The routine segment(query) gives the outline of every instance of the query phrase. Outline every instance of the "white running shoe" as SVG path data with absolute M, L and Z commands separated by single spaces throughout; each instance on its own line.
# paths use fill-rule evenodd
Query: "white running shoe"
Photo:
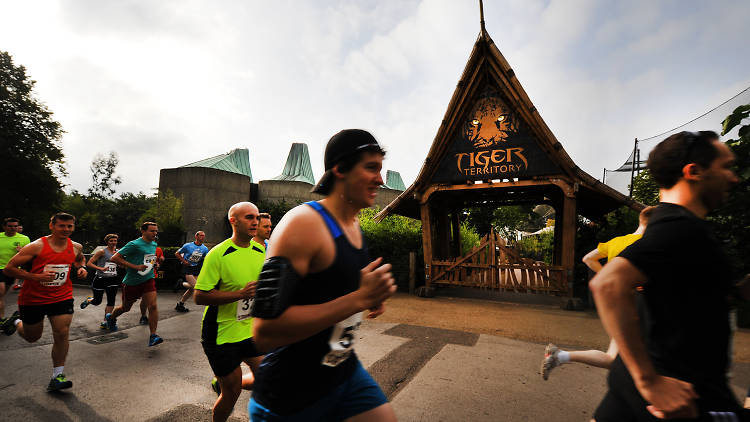
M 559 351 L 558 347 L 551 343 L 549 343 L 545 349 L 545 353 L 544 358 L 542 362 L 541 369 L 541 373 L 544 380 L 547 380 L 552 369 L 560 365 L 560 360 L 559 362 L 558 355 Z

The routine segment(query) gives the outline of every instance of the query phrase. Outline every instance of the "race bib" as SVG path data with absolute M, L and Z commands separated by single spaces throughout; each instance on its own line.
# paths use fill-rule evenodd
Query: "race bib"
M 242 299 L 237 302 L 237 320 L 240 321 L 246 319 L 250 317 L 250 312 L 254 299 Z
M 145 265 L 154 264 L 156 260 L 156 255 L 154 254 L 146 254 L 145 256 L 144 254 L 143 264 Z
M 105 271 L 102 273 L 108 276 L 112 276 L 117 275 L 117 267 L 115 263 L 111 262 L 107 262 L 104 267 Z
M 321 364 L 326 366 L 335 367 L 344 361 L 350 356 L 354 346 L 356 338 L 356 333 L 361 324 L 363 313 L 359 312 L 336 324 L 333 328 L 329 341 L 329 351 L 322 359 Z
M 46 264 L 43 270 L 45 273 L 51 271 L 55 273 L 54 277 L 52 281 L 42 281 L 41 285 L 49 287 L 62 286 L 67 281 L 70 268 L 70 265 L 66 264 Z
M 189 262 L 196 263 L 200 262 L 201 259 L 203 255 L 201 251 L 197 250 L 196 250 L 192 252 L 188 259 Z

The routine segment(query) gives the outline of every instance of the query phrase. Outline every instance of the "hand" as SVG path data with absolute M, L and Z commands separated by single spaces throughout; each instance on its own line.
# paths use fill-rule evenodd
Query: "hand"
M 257 285 L 257 281 L 252 281 L 247 283 L 245 287 L 239 291 L 240 295 L 241 295 L 241 299 L 250 299 L 255 297 L 255 294 Z
M 77 271 L 77 277 L 80 279 L 85 279 L 87 276 L 87 272 L 85 268 L 84 267 L 80 267 Z
M 383 303 L 379 304 L 381 305 L 369 309 L 369 313 L 367 314 L 367 318 L 369 319 L 373 319 L 381 315 L 385 312 L 385 307 Z
M 360 287 L 356 292 L 359 297 L 361 310 L 376 308 L 380 307 L 384 301 L 394 294 L 396 290 L 396 286 L 391 271 L 391 264 L 380 265 L 383 258 L 377 258 L 360 271 Z
M 637 385 L 638 390 L 645 400 L 652 404 L 647 406 L 647 410 L 656 417 L 660 419 L 683 418 L 696 418 L 698 415 L 698 411 L 694 401 L 698 397 L 693 388 L 692 384 L 674 378 L 657 375 L 655 380 L 645 385 Z
M 144 264 L 140 264 L 142 265 L 135 265 L 133 269 L 137 271 L 141 271 L 145 270 L 148 266 Z
M 53 271 L 48 271 L 43 273 L 35 274 L 35 276 L 36 280 L 40 282 L 51 282 L 55 279 L 56 273 Z
M 181 259 L 181 264 L 184 266 L 189 266 L 190 264 L 187 260 Z

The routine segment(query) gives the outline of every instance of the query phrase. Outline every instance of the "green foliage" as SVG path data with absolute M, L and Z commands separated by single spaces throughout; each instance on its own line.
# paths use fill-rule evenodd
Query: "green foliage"
M 658 187 L 650 175 L 649 170 L 644 170 L 634 177 L 632 198 L 646 205 L 656 205 L 659 201 L 659 191 Z
M 90 167 L 92 175 L 92 185 L 88 191 L 89 195 L 99 198 L 108 198 L 113 196 L 115 192 L 115 187 L 122 182 L 121 177 L 113 175 L 119 162 L 117 152 L 111 151 L 107 156 L 99 154 L 94 158 Z
M 472 207 L 465 210 L 466 217 L 469 224 L 478 233 L 480 237 L 487 235 L 493 227 L 505 238 L 515 238 L 518 231 L 534 232 L 544 227 L 545 222 L 541 215 L 537 214 L 534 210 L 536 206 L 532 204 L 501 206 L 496 208 L 486 203 L 484 206 Z
M 173 245 L 182 244 L 185 239 L 185 230 L 182 218 L 182 210 L 183 202 L 182 198 L 176 196 L 170 189 L 165 191 L 160 191 L 158 195 L 152 199 L 152 204 L 150 208 L 140 216 L 139 220 L 135 222 L 135 227 L 139 229 L 142 223 L 146 221 L 151 221 L 156 222 L 159 226 L 159 242 L 164 244 Z
M 53 119 L 53 114 L 33 93 L 35 82 L 28 77 L 25 67 L 14 65 L 11 55 L 0 50 L 0 155 L 4 163 L 0 167 L 0 178 L 3 182 L 3 196 L 5 200 L 0 202 L 0 218 L 10 216 L 21 218 L 26 234 L 33 238 L 46 234 L 50 215 L 56 211 L 63 193 L 61 184 L 55 174 L 65 174 L 64 156 L 60 143 L 63 132 L 60 124 Z
M 481 238 L 479 234 L 469 223 L 468 221 L 464 220 L 460 226 L 460 230 L 461 250 L 463 255 L 466 255 L 473 248 L 481 243 Z
M 554 231 L 550 230 L 534 235 L 524 237 L 515 244 L 521 255 L 521 256 L 544 262 L 551 265 L 553 263 L 554 245 Z
M 270 213 L 274 225 L 290 210 L 300 204 L 300 202 L 288 202 L 285 200 L 280 201 L 261 201 L 256 204 L 260 212 Z

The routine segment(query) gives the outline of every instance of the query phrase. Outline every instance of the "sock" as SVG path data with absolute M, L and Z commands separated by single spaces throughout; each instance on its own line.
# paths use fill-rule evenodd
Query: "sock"
M 53 373 L 52 377 L 54 378 L 63 373 L 64 367 L 65 366 L 60 366 L 58 367 L 54 367 L 53 369 Z
M 570 361 L 570 356 L 569 352 L 561 350 L 560 350 L 557 355 L 558 361 L 562 364 L 571 362 Z
M 14 324 L 17 328 L 18 326 L 22 321 L 20 320 L 22 319 L 17 319 L 14 322 Z

